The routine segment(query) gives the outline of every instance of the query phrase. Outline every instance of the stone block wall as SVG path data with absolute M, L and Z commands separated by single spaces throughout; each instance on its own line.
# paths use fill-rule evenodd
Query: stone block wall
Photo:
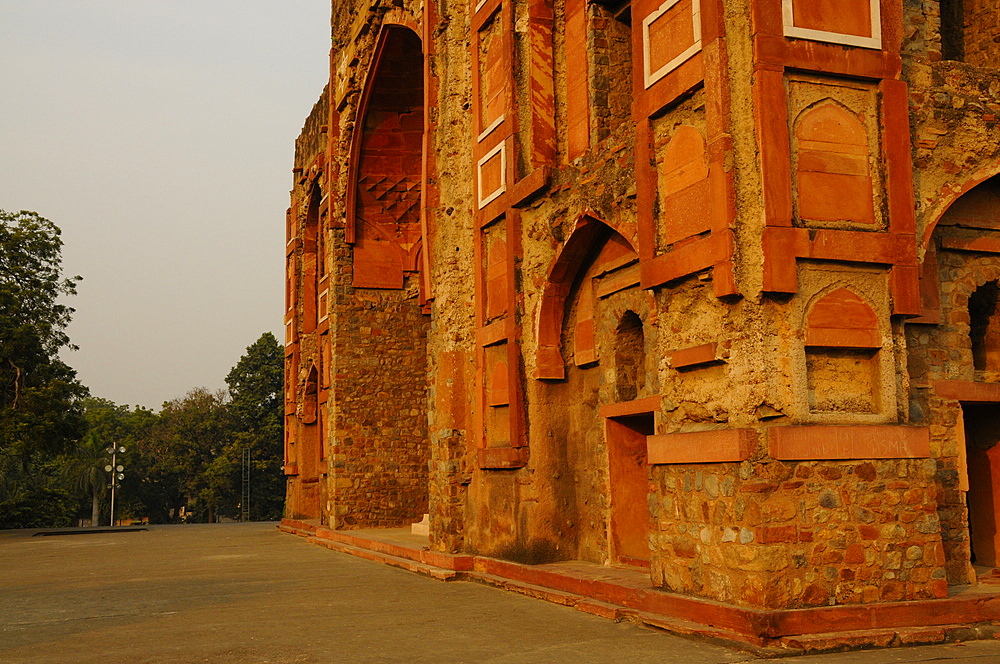
M 865 0 L 828 4 L 792 0 L 787 13 L 776 0 L 702 0 L 696 3 L 487 0 L 476 4 L 359 0 L 335 5 L 331 84 L 325 122 L 315 112 L 298 144 L 294 218 L 302 220 L 317 182 L 329 278 L 315 335 L 293 325 L 288 348 L 295 388 L 289 390 L 290 449 L 296 459 L 306 432 L 321 430 L 319 499 L 292 476 L 289 503 L 317 501 L 317 511 L 339 528 L 397 526 L 430 512 L 432 547 L 535 563 L 570 560 L 648 568 L 654 586 L 747 607 L 785 608 L 943 598 L 948 586 L 973 581 L 963 404 L 988 397 L 1000 403 L 999 374 L 974 370 L 968 296 L 997 270 L 1000 226 L 935 228 L 953 201 L 1000 172 L 1000 84 L 985 51 L 993 21 L 979 17 L 991 3 L 965 0 L 964 62 L 942 60 L 942 17 L 952 9 L 934 0 L 883 0 L 879 25 Z M 319 424 L 299 422 L 312 365 L 321 367 Z M 290 290 L 307 299 L 307 242 L 291 249 Z
M 656 529 L 650 540 L 659 555 L 654 557 L 653 578 L 667 589 L 749 606 L 784 608 L 946 597 L 945 559 L 939 533 L 936 465 L 930 460 L 879 461 L 718 464 L 700 467 L 678 466 L 654 470 L 657 501 L 653 512 Z
M 331 523 L 338 528 L 401 527 L 420 520 L 427 511 L 429 447 L 427 416 L 427 331 L 430 323 L 420 308 L 416 279 L 411 277 L 403 290 L 362 289 L 350 287 L 350 252 L 335 232 L 335 264 L 339 278 L 333 293 L 331 312 L 332 373 L 330 394 L 329 489 L 333 509 Z

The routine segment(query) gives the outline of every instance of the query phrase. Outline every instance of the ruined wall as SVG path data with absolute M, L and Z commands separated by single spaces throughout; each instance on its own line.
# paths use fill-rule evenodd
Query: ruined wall
M 1000 86 L 996 79 L 997 62 L 988 68 L 941 59 L 941 10 L 939 3 L 908 0 L 904 5 L 905 35 L 903 72 L 910 89 L 910 110 L 917 212 L 917 235 L 924 248 L 937 220 L 958 197 L 972 186 L 1000 172 L 1000 143 L 996 133 L 997 119 L 1000 114 Z M 982 23 L 983 30 L 996 29 L 994 21 Z
M 331 310 L 332 371 L 329 454 L 330 468 L 331 524 L 339 528 L 401 527 L 420 520 L 427 511 L 429 443 L 427 429 L 427 331 L 429 323 L 418 302 L 417 282 L 413 277 L 402 291 L 353 288 L 349 284 L 352 264 L 350 248 L 338 232 L 333 235 L 335 284 Z
M 324 184 L 322 165 L 327 146 L 327 120 L 329 112 L 329 88 L 326 88 L 313 108 L 296 143 L 293 170 L 294 180 L 290 207 L 286 217 L 285 395 L 285 471 L 287 478 L 286 516 L 319 519 L 326 488 L 323 479 L 325 455 L 323 440 L 326 430 L 319 376 L 323 370 L 323 342 L 317 328 L 321 305 L 320 275 L 325 272 L 326 261 L 322 249 L 328 212 L 320 206 Z
M 949 581 L 956 584 L 969 582 L 972 571 L 969 566 L 970 555 L 969 518 L 966 493 L 969 489 L 962 398 L 939 387 L 943 381 L 961 381 L 969 385 L 984 377 L 975 371 L 970 333 L 969 298 L 983 285 L 1000 278 L 1000 260 L 995 256 L 977 256 L 963 252 L 941 251 L 934 259 L 941 284 L 940 325 L 908 325 L 909 369 L 915 387 L 911 407 L 931 425 L 932 444 L 938 465 L 937 478 L 941 494 L 939 513 L 948 564 Z
M 975 237 L 989 235 L 988 224 L 941 220 L 958 199 L 1000 170 L 1000 143 L 995 132 L 1000 99 L 996 68 L 996 22 L 983 14 L 995 10 L 991 3 L 965 2 L 908 2 L 904 5 L 907 28 L 903 64 L 910 91 L 917 216 L 917 235 L 922 253 L 922 300 L 924 315 L 907 326 L 908 369 L 911 380 L 909 407 L 915 420 L 930 424 L 932 455 L 936 460 L 941 522 L 949 583 L 960 585 L 976 578 L 970 566 L 969 512 L 967 508 L 968 480 L 962 394 L 940 388 L 941 381 L 984 381 L 974 370 L 969 331 L 969 296 L 992 276 L 995 260 L 993 256 L 962 252 Z
M 323 377 L 315 398 L 329 428 L 327 453 L 320 453 L 317 509 L 337 527 L 402 525 L 429 511 L 432 547 L 535 563 L 569 559 L 649 569 L 652 583 L 667 590 L 753 607 L 783 608 L 943 597 L 948 585 L 974 581 L 969 555 L 992 556 L 991 544 L 968 530 L 987 501 L 980 492 L 969 519 L 966 453 L 990 456 L 973 403 L 1000 401 L 999 368 L 977 371 L 974 356 L 1000 356 L 1000 332 L 969 317 L 971 292 L 995 278 L 999 224 L 937 223 L 957 198 L 1000 171 L 995 127 L 1000 91 L 984 47 L 993 29 L 978 0 L 963 3 L 962 62 L 947 60 L 955 35 L 942 39 L 942 18 L 956 7 L 931 0 L 882 0 L 873 22 L 868 0 L 843 0 L 837 7 L 791 0 L 789 12 L 766 0 L 704 0 L 693 3 L 496 0 L 448 4 L 359 0 L 334 6 L 334 48 L 325 161 L 297 157 L 296 219 L 308 218 L 316 181 L 324 183 L 318 216 L 333 233 L 316 235 L 330 261 L 327 318 L 310 334 L 305 304 L 293 308 L 307 323 L 290 337 L 290 436 L 309 433 L 309 371 L 318 356 Z M 289 275 L 296 297 L 308 299 L 310 237 L 305 233 Z M 389 51 L 376 58 L 381 40 L 403 29 L 412 55 L 419 35 L 423 64 Z M 323 131 L 312 117 L 300 144 L 303 155 L 323 152 Z M 313 501 L 296 460 L 288 504 Z M 416 109 L 418 71 L 425 104 Z
M 656 541 L 664 555 L 653 567 L 653 578 L 667 588 L 744 605 L 778 608 L 945 597 L 947 589 L 937 510 L 936 467 L 932 461 L 893 461 L 718 464 L 714 466 L 669 468 L 660 474 L 655 515 L 657 526 Z

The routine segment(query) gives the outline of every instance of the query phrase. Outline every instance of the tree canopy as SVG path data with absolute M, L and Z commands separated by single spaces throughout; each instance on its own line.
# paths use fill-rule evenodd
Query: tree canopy
M 85 427 L 80 401 L 88 392 L 77 380 L 74 371 L 57 357 L 59 349 L 72 346 L 65 331 L 74 309 L 60 302 L 60 298 L 75 294 L 80 277 L 64 278 L 62 269 L 60 230 L 55 224 L 31 211 L 9 212 L 0 210 L 0 453 L 28 456 L 35 453 L 62 451 L 82 436 Z
M 74 311 L 62 299 L 75 294 L 80 277 L 63 276 L 60 228 L 34 212 L 0 212 L 0 528 L 64 526 L 87 517 L 97 526 L 108 510 L 109 445 L 126 448 L 116 458 L 126 467 L 116 503 L 116 515 L 161 523 L 182 520 L 208 521 L 243 517 L 244 453 L 250 459 L 250 519 L 275 519 L 281 516 L 284 501 L 282 389 L 283 353 L 273 334 L 265 333 L 246 351 L 226 377 L 228 391 L 191 390 L 185 395 L 164 403 L 158 413 L 139 407 L 131 408 L 92 396 L 58 355 L 63 348 L 73 348 L 65 331 Z
M 226 377 L 231 400 L 229 405 L 234 429 L 233 451 L 247 449 L 251 452 L 251 518 L 276 519 L 282 515 L 284 499 L 283 451 L 283 350 L 272 333 L 266 331 L 246 352 Z

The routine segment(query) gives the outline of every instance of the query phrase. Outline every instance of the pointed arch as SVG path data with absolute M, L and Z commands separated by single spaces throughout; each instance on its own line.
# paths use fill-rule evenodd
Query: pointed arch
M 875 222 L 875 214 L 872 181 L 869 162 L 870 145 L 867 129 L 854 113 L 833 99 L 826 99 L 809 107 L 800 114 L 795 124 L 796 154 L 797 158 L 796 173 L 798 215 L 801 220 L 819 222 L 854 222 L 871 224 Z
M 996 196 L 1000 196 L 1000 162 L 982 169 L 972 178 L 961 184 L 942 188 L 937 196 L 932 219 L 925 229 L 922 237 L 920 249 L 924 255 L 928 249 L 934 232 L 946 217 L 950 216 L 956 212 L 963 212 L 960 201 L 967 200 L 970 195 L 974 199 L 985 193 L 983 189 L 989 189 L 997 192 Z
M 562 332 L 567 299 L 574 285 L 602 248 L 613 238 L 620 249 L 616 261 L 637 257 L 637 252 L 631 242 L 603 221 L 590 214 L 582 214 L 577 220 L 571 233 L 564 243 L 550 267 L 543 291 L 536 325 L 535 378 L 560 380 L 565 378 L 565 363 L 561 352 Z
M 880 348 L 882 344 L 878 318 L 871 306 L 862 298 L 845 287 L 838 287 L 815 300 L 806 316 L 806 346 L 861 348 Z
M 358 106 L 351 142 L 346 207 L 345 241 L 354 244 L 354 287 L 402 288 L 404 267 L 409 265 L 414 246 L 422 241 L 424 223 L 423 214 L 425 154 L 425 77 L 423 44 L 417 32 L 404 25 L 384 24 L 381 29 Z

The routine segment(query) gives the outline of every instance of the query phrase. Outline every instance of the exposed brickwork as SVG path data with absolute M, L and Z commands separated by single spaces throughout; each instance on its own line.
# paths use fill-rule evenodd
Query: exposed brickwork
M 963 52 L 964 60 L 972 65 L 983 67 L 1000 67 L 1000 6 L 990 0 L 964 0 L 963 23 L 964 30 L 963 41 Z
M 652 570 L 654 577 L 672 590 L 708 596 L 739 604 L 780 608 L 945 597 L 947 590 L 937 511 L 936 465 L 931 461 L 820 462 L 725 465 L 697 469 L 682 466 L 658 473 L 655 545 L 664 553 Z
M 1000 139 L 1000 80 L 986 46 L 997 22 L 980 16 L 992 3 L 965 0 L 960 30 L 951 5 L 931 0 L 883 0 L 875 22 L 868 3 L 793 3 L 790 17 L 776 0 L 703 0 L 693 3 L 494 0 L 472 3 L 360 0 L 335 4 L 331 84 L 297 144 L 289 252 L 288 423 L 289 512 L 327 520 L 337 528 L 400 525 L 430 513 L 430 547 L 536 564 L 573 560 L 646 569 L 657 587 L 749 608 L 783 609 L 938 599 L 975 579 L 971 557 L 994 564 L 1000 545 L 970 526 L 1000 516 L 1000 499 L 982 483 L 1000 474 L 980 404 L 1000 403 L 1000 315 L 984 286 L 1000 276 Z M 309 386 L 314 366 L 320 375 L 314 424 Z M 313 274 L 308 223 L 318 217 Z
M 418 521 L 427 510 L 429 443 L 427 429 L 427 361 L 426 337 L 429 320 L 420 310 L 415 283 L 400 291 L 354 289 L 348 285 L 350 250 L 340 241 L 333 261 L 344 281 L 335 286 L 332 313 L 333 374 L 330 449 L 330 483 L 335 527 L 397 527 Z

